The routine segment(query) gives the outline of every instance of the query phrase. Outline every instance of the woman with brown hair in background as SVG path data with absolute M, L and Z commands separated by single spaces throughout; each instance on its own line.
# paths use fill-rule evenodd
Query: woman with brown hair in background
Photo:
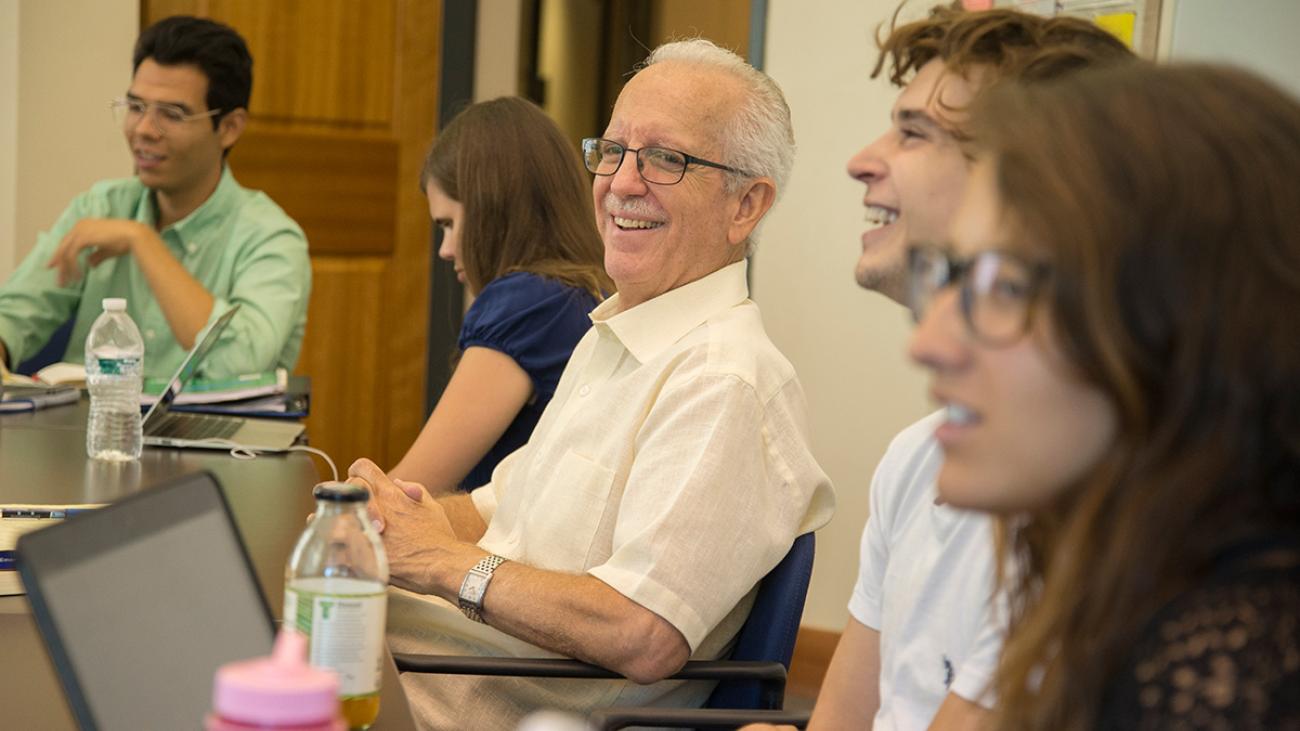
M 455 117 L 433 142 L 420 177 L 435 225 L 443 230 L 439 256 L 454 263 L 457 276 L 475 299 L 464 318 L 458 342 L 459 359 L 451 379 L 417 439 L 391 473 L 392 477 L 424 485 L 434 496 L 459 488 L 467 490 L 487 483 L 497 462 L 526 442 L 552 395 L 575 345 L 591 325 L 587 314 L 614 288 L 603 268 L 603 245 L 595 227 L 588 180 L 575 150 L 557 127 L 535 104 L 513 96 L 472 105 Z
M 1000 729 L 1300 728 L 1300 333 L 1291 317 L 1300 310 L 1300 103 L 1250 73 L 1224 68 L 1131 65 L 1081 73 L 1037 86 L 993 90 L 975 110 L 975 168 L 947 244 L 914 246 L 910 254 L 912 306 L 919 319 L 911 356 L 931 371 L 931 390 L 948 415 L 935 433 L 945 452 L 937 490 L 946 502 L 1000 515 L 1000 552 L 1010 599 L 1010 630 L 995 681 Z

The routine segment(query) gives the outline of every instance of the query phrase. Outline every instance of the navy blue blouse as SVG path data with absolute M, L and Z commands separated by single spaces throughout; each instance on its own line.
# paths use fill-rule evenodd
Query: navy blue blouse
M 489 482 L 492 472 L 500 460 L 527 442 L 542 413 L 554 394 L 561 375 L 577 343 L 590 327 L 589 313 L 599 302 L 587 291 L 527 272 L 515 272 L 497 278 L 484 287 L 467 312 L 461 330 L 458 344 L 462 351 L 472 347 L 486 347 L 508 355 L 526 372 L 532 382 L 533 395 L 499 439 L 460 484 L 461 489 L 470 490 Z

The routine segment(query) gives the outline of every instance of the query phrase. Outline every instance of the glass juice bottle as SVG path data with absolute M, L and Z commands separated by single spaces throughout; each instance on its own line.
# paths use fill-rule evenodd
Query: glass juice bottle
M 371 524 L 366 508 L 370 495 L 365 487 L 343 482 L 326 482 L 315 486 L 316 513 L 293 550 L 286 573 L 284 623 L 309 637 L 309 659 L 312 665 L 333 669 L 339 676 L 342 713 L 350 729 L 367 729 L 378 716 L 383 657 L 388 573 L 388 565 L 380 537 Z

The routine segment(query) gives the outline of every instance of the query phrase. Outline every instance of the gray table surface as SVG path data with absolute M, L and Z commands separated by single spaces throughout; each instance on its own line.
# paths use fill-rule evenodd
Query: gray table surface
M 107 503 L 172 477 L 199 470 L 210 470 L 220 481 L 266 597 L 278 618 L 282 608 L 284 566 L 312 506 L 311 488 L 322 478 L 310 456 L 302 452 L 262 456 L 254 460 L 237 460 L 224 451 L 146 447 L 139 462 L 116 464 L 87 459 L 85 452 L 85 423 L 88 405 L 85 399 L 75 404 L 26 413 L 0 415 L 0 503 Z M 0 597 L 0 726 L 5 728 L 54 730 L 76 728 L 23 596 Z M 390 662 L 385 672 L 381 713 L 373 729 L 414 729 L 396 673 Z

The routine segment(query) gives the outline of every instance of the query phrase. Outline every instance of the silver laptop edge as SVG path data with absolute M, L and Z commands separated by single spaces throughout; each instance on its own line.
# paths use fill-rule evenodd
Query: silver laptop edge
M 240 306 L 236 303 L 211 325 L 202 339 L 187 355 L 163 391 L 143 418 L 144 443 L 149 446 L 188 448 L 229 449 L 235 447 L 244 447 L 261 451 L 284 451 L 292 445 L 304 429 L 300 423 L 222 415 L 208 418 L 241 421 L 240 429 L 227 439 L 193 439 L 149 434 L 151 425 L 162 422 L 171 411 L 171 405 L 195 377 L 199 365 L 214 345 Z
M 144 417 L 143 424 L 146 432 L 152 420 L 160 421 L 169 413 L 171 404 L 175 399 L 193 379 L 199 364 L 215 344 L 220 335 L 241 305 L 235 304 L 210 326 L 206 334 L 187 355 L 169 381 L 166 387 Z

